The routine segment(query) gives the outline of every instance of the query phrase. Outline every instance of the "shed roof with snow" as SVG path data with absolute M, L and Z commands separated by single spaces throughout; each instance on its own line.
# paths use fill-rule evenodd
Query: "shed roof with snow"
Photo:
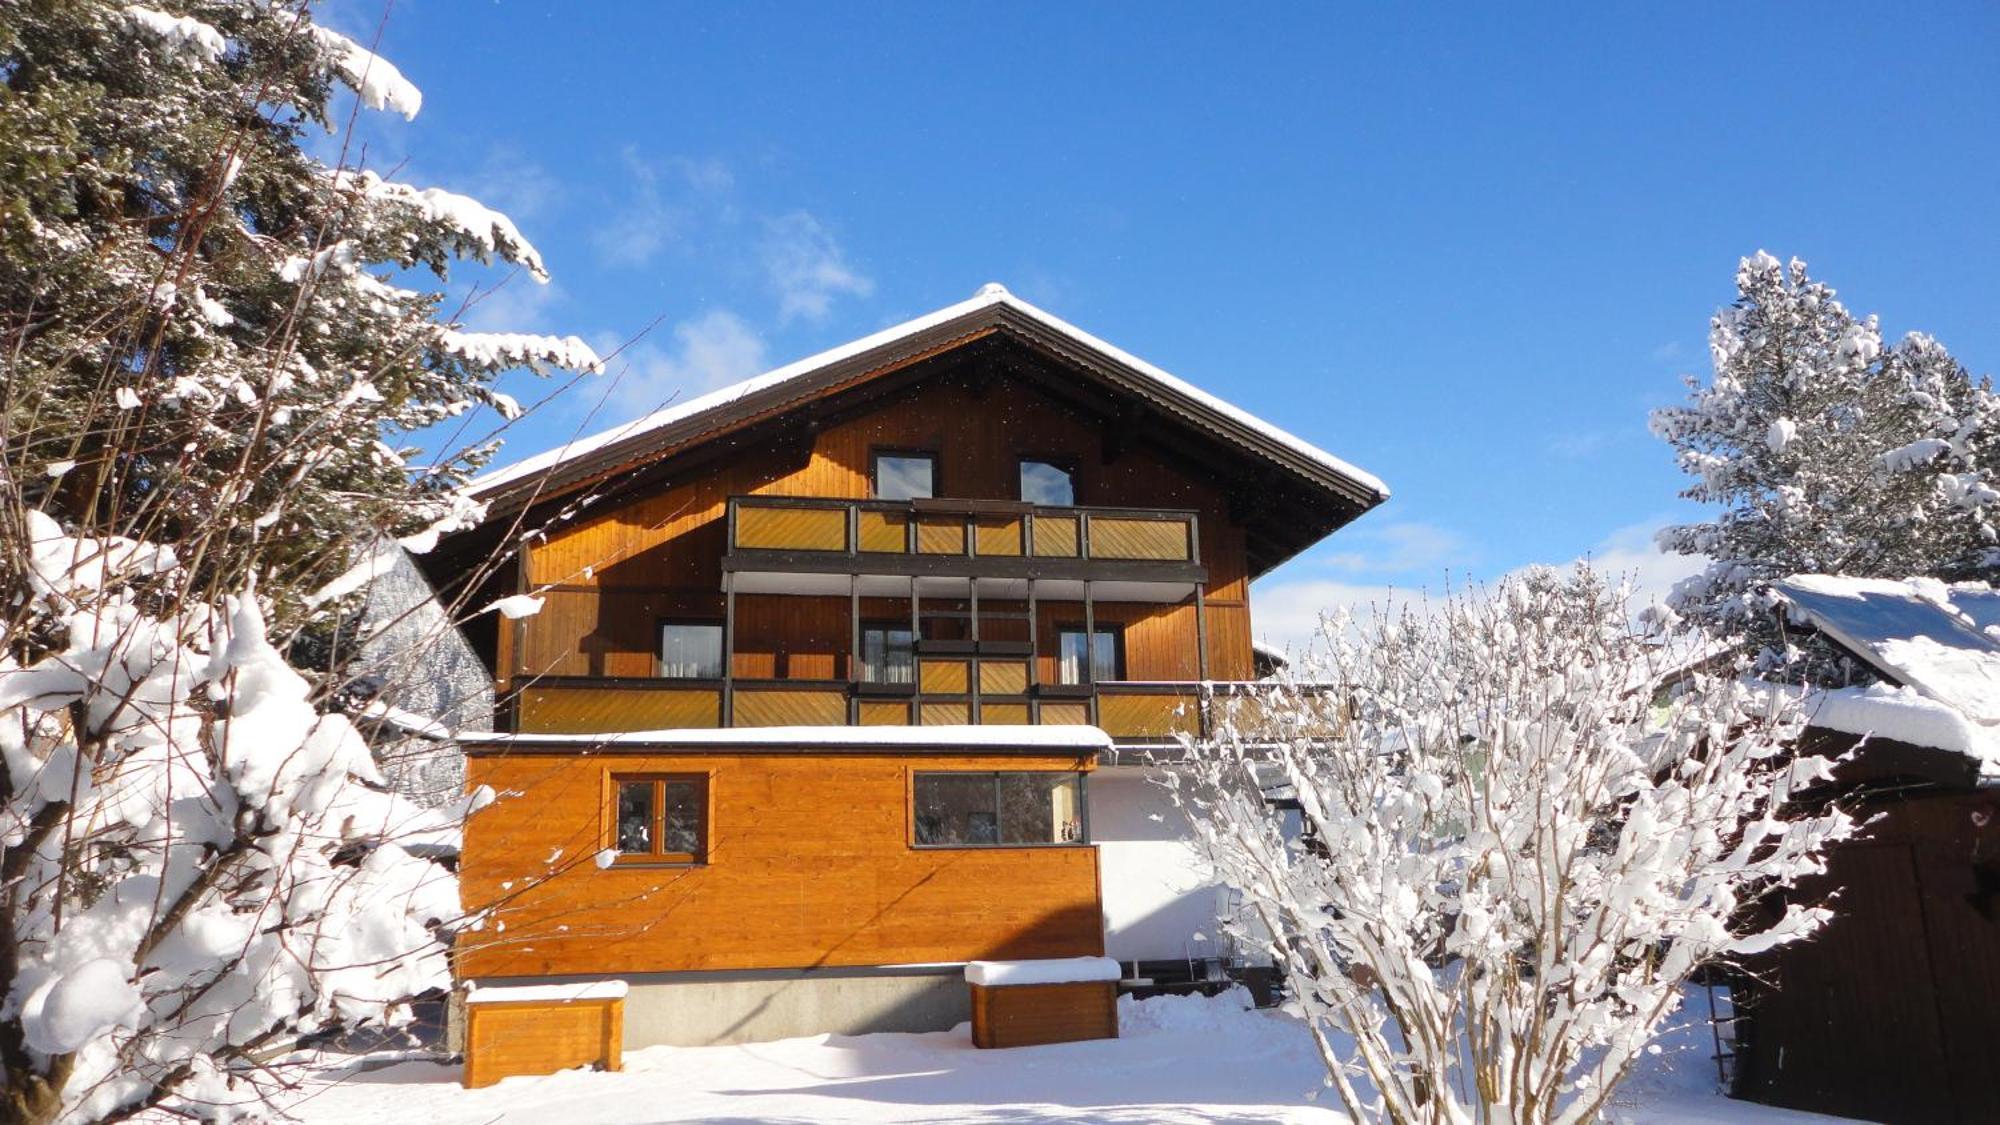
M 1800 574 L 1773 585 L 1795 621 L 1817 630 L 1879 675 L 1883 683 L 1817 693 L 1811 704 L 1811 725 L 1851 734 L 1866 735 L 1959 754 L 1973 761 L 1981 784 L 2000 784 L 2000 591 L 1983 584 L 1949 585 L 1933 579 L 1888 580 Z

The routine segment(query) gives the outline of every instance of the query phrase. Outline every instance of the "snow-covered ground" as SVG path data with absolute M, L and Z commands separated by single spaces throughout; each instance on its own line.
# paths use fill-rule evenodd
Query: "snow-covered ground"
M 975 1050 L 963 1028 L 953 1032 L 814 1037 L 728 1047 L 652 1048 L 626 1053 L 622 1073 L 572 1071 L 546 1077 L 510 1079 L 479 1091 L 461 1089 L 457 1065 L 328 1057 L 289 1108 L 301 1121 L 323 1125 L 407 1121 L 436 1125 L 512 1122 L 549 1125 L 702 1121 L 723 1123 L 894 1122 L 1290 1123 L 1346 1121 L 1331 1090 L 1312 1100 L 1322 1074 L 1309 1037 L 1288 1016 L 1247 1010 L 1241 992 L 1211 1000 L 1180 998 L 1120 1002 L 1121 1039 L 994 1051 Z M 1623 1090 L 1612 1119 L 1636 1125 L 1727 1121 L 1752 1125 L 1796 1125 L 1834 1120 L 1731 1101 L 1716 1095 L 1707 1024 L 1684 1021 L 1646 1071 Z

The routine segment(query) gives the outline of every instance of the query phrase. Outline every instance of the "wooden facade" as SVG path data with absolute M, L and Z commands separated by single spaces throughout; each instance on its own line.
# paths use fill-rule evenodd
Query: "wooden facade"
M 1104 931 L 1096 849 L 1088 842 L 1088 786 L 1018 776 L 1094 770 L 1099 741 L 946 735 L 924 742 L 924 727 L 1098 725 L 1116 741 L 1158 742 L 1207 733 L 1254 675 L 1249 581 L 1387 497 L 1379 483 L 1115 354 L 1005 297 L 987 294 L 964 313 L 751 390 L 631 440 L 614 436 L 479 494 L 493 505 L 482 527 L 453 537 L 424 563 L 443 591 L 490 557 L 506 560 L 470 597 L 534 593 L 542 608 L 523 619 L 477 618 L 471 639 L 494 663 L 501 736 L 468 750 L 468 782 L 505 795 L 467 825 L 460 876 L 465 903 L 491 920 L 456 943 L 456 971 L 466 979 L 780 972 L 1101 955 Z M 1070 793 L 1043 843 L 967 826 L 951 846 L 919 842 L 914 793 L 952 770 L 995 774 L 993 825 L 1010 824 L 1005 784 Z M 670 788 L 702 794 L 699 846 L 642 839 L 628 847 L 621 794 Z M 933 457 L 930 496 L 876 497 L 876 457 L 885 453 Z M 1024 460 L 1062 469 L 1070 484 L 1062 503 L 1029 504 L 1020 496 Z M 899 633 L 897 675 L 863 674 L 864 639 Z M 721 634 L 718 656 L 663 658 L 667 626 L 689 647 Z M 799 728 L 917 728 L 877 739 L 800 737 Z M 782 728 L 768 739 L 683 737 L 706 728 Z M 1077 656 L 1115 637 L 1114 676 Z M 935 803 L 922 821 L 931 842 L 948 816 L 989 824 Z M 592 735 L 673 731 L 674 736 L 593 740 Z
M 1991 1065 L 2000 1039 L 2000 793 L 1977 787 L 1967 758 L 1949 752 L 1878 739 L 1840 769 L 1844 801 L 1868 825 L 1859 837 L 1832 849 L 1827 874 L 1800 887 L 1791 901 L 1835 903 L 1835 915 L 1820 933 L 1753 960 L 1736 986 L 1735 1094 L 1770 1104 L 1888 1123 L 2000 1121 L 2000 1070 Z M 1809 730 L 1808 749 L 1834 757 L 1852 747 L 1853 737 Z M 1939 767 L 1966 772 L 1962 779 L 1939 772 Z M 1909 773 L 1913 765 L 1934 776 Z
M 469 821 L 460 883 L 467 904 L 493 904 L 497 923 L 461 939 L 456 956 L 460 975 L 474 978 L 880 965 L 1101 955 L 1103 939 L 1096 853 L 1090 846 L 922 848 L 913 845 L 911 777 L 918 770 L 1090 771 L 1091 756 L 843 753 L 827 753 L 481 752 L 469 758 L 468 782 L 527 798 L 499 801 Z M 609 794 L 614 776 L 687 773 L 709 775 L 707 862 L 688 866 L 598 865 L 593 858 L 612 845 Z
M 1024 385 L 1009 381 L 979 389 L 947 381 L 918 387 L 878 409 L 822 428 L 802 458 L 758 451 L 569 522 L 528 547 L 521 585 L 548 598 L 542 612 L 504 629 L 502 687 L 531 676 L 650 677 L 656 673 L 658 625 L 671 618 L 723 619 L 723 561 L 729 545 L 727 515 L 731 496 L 867 500 L 871 451 L 888 448 L 936 451 L 940 493 L 956 499 L 1014 501 L 1022 457 L 1073 464 L 1078 502 L 1088 508 L 1190 511 L 1198 517 L 1208 677 L 1236 681 L 1251 677 L 1248 583 L 1242 528 L 1233 523 L 1223 487 L 1135 451 L 1107 460 L 1103 429 Z M 747 678 L 844 680 L 851 660 L 847 597 L 739 594 L 732 672 Z M 1107 599 L 1095 606 L 1100 620 L 1124 626 L 1128 680 L 1197 679 L 1203 662 L 1193 601 L 1167 605 L 1122 603 Z M 1096 525 L 1099 548 L 1119 558 L 1162 549 L 1172 534 L 1161 523 L 1103 517 Z M 846 531 L 846 515 L 835 509 L 775 509 L 822 518 L 818 532 L 752 523 L 747 530 L 767 543 L 816 545 Z M 1079 600 L 1059 600 L 1038 605 L 1043 675 L 1054 678 L 1053 625 L 1083 616 Z M 903 599 L 867 599 L 860 612 L 870 619 L 907 616 Z
M 969 985 L 972 1005 L 971 1027 L 974 1046 L 986 1049 L 1016 1047 L 1118 1037 L 1117 984 L 1110 980 L 997 986 Z

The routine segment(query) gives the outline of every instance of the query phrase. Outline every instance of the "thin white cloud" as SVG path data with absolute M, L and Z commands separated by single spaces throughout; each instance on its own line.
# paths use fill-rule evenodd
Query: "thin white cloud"
M 1361 526 L 1341 536 L 1339 543 L 1353 549 L 1340 551 L 1324 557 L 1325 565 L 1353 574 L 1394 576 L 1413 572 L 1430 573 L 1446 568 L 1462 570 L 1476 558 L 1472 546 L 1459 532 L 1419 520 Z
M 779 301 L 779 317 L 785 323 L 801 317 L 820 322 L 829 315 L 833 301 L 840 296 L 865 297 L 873 293 L 874 283 L 850 265 L 835 238 L 814 216 L 802 210 L 766 220 L 759 254 L 768 285 Z
M 611 210 L 609 219 L 593 231 L 591 239 L 604 265 L 631 269 L 648 265 L 664 250 L 734 220 L 734 174 L 725 162 L 716 158 L 671 157 L 657 160 L 643 157 L 634 146 L 627 146 L 619 154 L 627 175 L 620 201 Z
M 1403 587 L 1380 583 L 1358 583 L 1309 578 L 1260 583 L 1252 589 L 1252 622 L 1257 639 L 1282 649 L 1301 651 L 1318 637 L 1323 614 L 1344 611 L 1360 619 L 1380 610 L 1397 613 L 1407 606 L 1421 606 L 1465 587 L 1466 579 L 1441 573 L 1428 582 Z M 1631 604 L 1635 611 L 1663 601 L 1676 582 L 1703 569 L 1705 558 L 1664 553 L 1653 540 L 1667 519 L 1657 518 L 1616 528 L 1582 556 L 1603 576 L 1628 582 L 1632 591 Z
M 644 340 L 627 348 L 610 364 L 617 383 L 608 393 L 607 404 L 618 419 L 634 417 L 761 373 L 768 367 L 766 345 L 746 321 L 727 309 L 714 309 L 673 327 L 674 344 L 668 348 Z
M 1632 587 L 1634 608 L 1641 608 L 1663 601 L 1676 583 L 1701 571 L 1708 563 L 1707 557 L 1676 554 L 1662 551 L 1654 541 L 1658 531 L 1669 522 L 1662 517 L 1621 527 L 1609 534 L 1587 556 L 1594 569 L 1603 574 L 1628 580 Z

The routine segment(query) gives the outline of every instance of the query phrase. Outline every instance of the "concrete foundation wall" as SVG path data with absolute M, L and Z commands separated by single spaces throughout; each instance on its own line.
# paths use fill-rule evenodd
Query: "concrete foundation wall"
M 630 986 L 625 1002 L 624 1049 L 631 1050 L 657 1045 L 695 1046 L 765 1041 L 818 1034 L 862 1034 L 887 1031 L 914 1032 L 947 1030 L 970 1019 L 969 993 L 961 966 L 943 966 L 933 969 L 882 968 L 655 974 L 621 976 Z M 487 979 L 481 984 L 575 983 L 592 977 Z

